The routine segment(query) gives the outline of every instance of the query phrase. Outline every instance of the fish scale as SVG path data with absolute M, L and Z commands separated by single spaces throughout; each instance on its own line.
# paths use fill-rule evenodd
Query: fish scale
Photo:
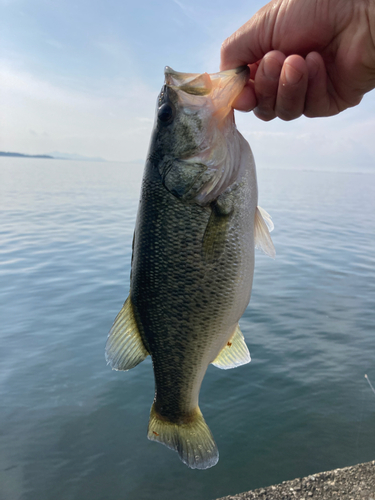
M 268 215 L 264 212 L 266 223 L 257 207 L 257 187 L 254 161 L 248 144 L 235 127 L 231 103 L 242 89 L 249 71 L 245 68 L 209 75 L 185 75 L 166 68 L 166 82 L 158 99 L 157 115 L 144 174 L 134 236 L 130 293 L 109 334 L 106 349 L 107 360 L 115 370 L 129 370 L 151 354 L 155 379 L 155 396 L 150 415 L 148 438 L 157 441 L 178 452 L 182 461 L 191 468 L 206 469 L 218 462 L 218 448 L 198 406 L 199 392 L 204 375 L 210 362 L 220 368 L 232 368 L 250 361 L 250 356 L 238 323 L 250 299 L 253 275 L 255 242 L 269 253 L 273 246 L 267 229 Z

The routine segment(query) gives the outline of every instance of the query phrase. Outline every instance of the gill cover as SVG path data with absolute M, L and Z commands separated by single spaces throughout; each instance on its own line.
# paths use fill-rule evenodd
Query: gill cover
M 163 141 L 163 158 L 158 165 L 165 187 L 178 198 L 202 205 L 208 205 L 236 181 L 240 173 L 243 141 L 234 124 L 233 102 L 242 90 L 249 76 L 249 69 L 245 66 L 239 68 L 212 74 L 204 73 L 200 74 L 176 72 L 169 67 L 165 67 L 165 83 L 159 96 L 157 120 L 160 145 Z

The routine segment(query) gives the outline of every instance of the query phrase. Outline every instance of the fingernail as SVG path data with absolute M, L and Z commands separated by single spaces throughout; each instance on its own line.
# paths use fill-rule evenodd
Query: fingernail
M 308 70 L 308 76 L 309 80 L 311 80 L 317 76 L 319 69 L 319 64 L 311 57 L 307 56 L 306 58 L 306 62 Z
M 302 73 L 298 71 L 292 66 L 288 64 L 285 64 L 285 68 L 284 69 L 286 82 L 291 85 L 294 85 L 298 83 L 302 78 Z
M 253 108 L 245 109 L 240 109 L 234 108 L 237 112 L 246 113 L 248 113 L 253 110 Z
M 268 59 L 265 55 L 264 62 L 264 68 L 263 70 L 266 77 L 273 80 L 278 80 L 280 75 L 281 69 L 281 64 L 273 57 L 268 57 Z

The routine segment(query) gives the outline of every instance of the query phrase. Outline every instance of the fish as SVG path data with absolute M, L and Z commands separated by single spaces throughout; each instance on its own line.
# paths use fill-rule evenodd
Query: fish
M 208 469 L 218 462 L 220 452 L 199 408 L 199 392 L 206 370 L 210 364 L 222 369 L 237 367 L 250 362 L 250 354 L 238 322 L 249 304 L 254 270 L 254 248 L 258 247 L 274 259 L 275 251 L 270 234 L 273 224 L 269 214 L 259 207 L 255 163 L 249 144 L 236 128 L 232 104 L 250 77 L 248 66 L 211 74 L 177 72 L 167 66 L 164 73 L 165 81 L 157 100 L 155 121 L 144 171 L 133 242 L 129 295 L 113 324 L 106 343 L 106 361 L 115 370 L 130 370 L 151 355 L 155 381 L 155 395 L 150 414 L 147 437 L 176 451 L 184 464 L 193 469 Z

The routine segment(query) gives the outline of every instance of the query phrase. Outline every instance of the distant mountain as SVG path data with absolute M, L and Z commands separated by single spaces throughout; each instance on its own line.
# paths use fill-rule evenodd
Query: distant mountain
M 100 157 L 88 157 L 77 154 L 73 154 L 63 153 L 56 151 L 49 153 L 50 156 L 57 159 L 73 160 L 84 161 L 96 161 L 105 162 L 106 160 Z
M 129 160 L 121 162 L 124 163 L 129 164 L 127 163 L 136 164 L 143 164 L 145 163 L 145 159 L 136 159 L 134 160 Z
M 29 158 L 52 159 L 74 160 L 83 161 L 96 161 L 105 162 L 106 160 L 102 158 L 98 157 L 86 157 L 81 155 L 75 154 L 71 154 L 56 152 L 49 153 L 48 155 L 33 155 L 25 154 L 14 152 L 4 152 L 0 151 L 0 156 L 13 157 L 25 157 Z
M 53 156 L 45 155 L 30 155 L 12 152 L 1 152 L 0 150 L 0 156 L 13 157 L 21 157 L 34 158 L 53 159 Z

